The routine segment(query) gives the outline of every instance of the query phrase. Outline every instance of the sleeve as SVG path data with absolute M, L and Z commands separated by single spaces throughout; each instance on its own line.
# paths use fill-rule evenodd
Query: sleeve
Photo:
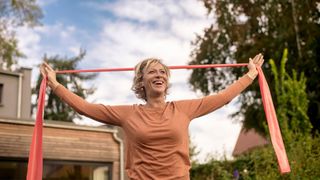
M 86 101 L 82 98 L 68 90 L 63 86 L 59 85 L 54 89 L 54 93 L 70 106 L 77 112 L 82 115 L 84 115 L 88 117 L 103 123 L 112 124 L 112 125 L 121 126 L 122 122 L 125 118 L 124 114 L 128 115 L 131 111 L 133 107 L 129 105 L 115 106 L 111 106 L 107 105 L 90 103 Z
M 221 91 L 216 94 L 206 96 L 202 98 L 178 101 L 176 103 L 179 110 L 186 114 L 190 119 L 193 119 L 207 114 L 219 108 L 228 103 L 238 95 L 244 90 L 251 84 L 253 80 L 246 74 L 238 80 L 236 81 L 225 89 Z

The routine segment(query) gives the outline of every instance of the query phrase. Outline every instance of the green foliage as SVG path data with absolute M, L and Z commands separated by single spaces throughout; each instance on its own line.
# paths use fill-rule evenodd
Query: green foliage
M 72 108 L 60 100 L 60 98 L 55 95 L 52 90 L 51 91 L 48 87 L 47 92 L 48 96 L 46 104 L 46 107 L 44 111 L 44 119 L 52 120 L 65 121 L 71 121 L 76 118 L 81 119 L 81 116 L 71 109 Z M 97 74 L 87 74 L 75 73 L 73 74 L 69 74 L 65 75 L 57 74 L 57 81 L 64 86 L 79 96 L 83 98 L 87 97 L 94 92 L 94 88 L 89 88 L 85 89 L 82 85 L 83 81 L 92 80 Z M 85 51 L 81 50 L 80 51 L 79 55 L 71 58 L 65 57 L 61 57 L 57 55 L 52 57 L 48 57 L 44 56 L 44 61 L 51 65 L 53 69 L 60 70 L 72 70 L 77 69 L 78 63 L 82 60 L 85 55 Z M 38 100 L 39 91 L 42 78 L 41 73 L 38 78 L 36 87 L 31 92 L 36 95 Z M 33 106 L 34 111 L 36 107 L 36 102 Z
M 312 127 L 307 114 L 308 106 L 308 102 L 306 91 L 306 84 L 307 80 L 302 72 L 298 78 L 297 72 L 293 71 L 291 77 L 286 71 L 285 67 L 288 60 L 287 56 L 288 50 L 285 49 L 282 56 L 280 66 L 278 69 L 273 60 L 270 60 L 270 63 L 275 85 L 275 91 L 278 103 L 276 110 L 279 123 L 285 144 L 287 154 L 291 168 L 291 173 L 281 175 L 279 171 L 276 157 L 271 144 L 264 147 L 255 149 L 244 154 L 231 161 L 227 161 L 225 160 L 221 162 L 213 160 L 205 164 L 192 167 L 191 176 L 196 178 L 209 179 L 213 176 L 211 172 L 216 172 L 215 177 L 226 176 L 224 177 L 231 176 L 236 169 L 239 173 L 239 179 L 248 180 L 285 180 L 308 179 L 320 179 L 320 172 L 318 169 L 320 166 L 320 137 L 316 135 L 313 138 L 310 133 Z
M 210 161 L 206 164 L 199 164 L 192 166 L 192 168 L 190 172 L 190 179 L 195 180 L 209 180 L 216 179 L 227 180 L 232 179 L 232 168 L 231 163 L 225 160 L 226 161 L 216 161 L 212 159 L 211 161 Z
M 296 139 L 293 141 L 286 143 L 292 148 L 287 148 L 287 153 L 289 160 L 291 168 L 291 173 L 282 175 L 279 173 L 277 161 L 275 155 L 271 146 L 255 150 L 252 152 L 239 158 L 247 159 L 251 161 L 252 165 L 251 167 L 246 166 L 248 173 L 245 175 L 243 174 L 244 179 L 300 179 L 318 179 L 320 176 L 320 172 L 317 170 L 320 164 L 317 160 L 320 156 L 319 155 L 320 150 L 319 137 L 312 139 L 305 136 L 304 138 Z
M 190 176 L 192 180 L 220 179 L 225 180 L 233 179 L 234 172 L 238 170 L 239 179 L 246 180 L 285 180 L 308 179 L 320 179 L 320 172 L 318 169 L 320 166 L 320 137 L 311 138 L 305 137 L 286 143 L 291 148 L 287 148 L 287 153 L 292 171 L 288 174 L 280 174 L 275 154 L 271 145 L 251 151 L 238 157 L 234 160 L 226 160 L 220 161 L 212 159 L 212 160 L 204 164 L 198 164 L 193 166 L 190 172 Z
M 25 25 L 34 26 L 40 24 L 39 20 L 41 19 L 43 15 L 41 10 L 37 4 L 36 5 L 36 0 L 6 0 L 4 1 L 0 1 L 0 15 L 2 22 L 4 21 L 7 23 L 9 23 L 14 26 L 21 26 Z
M 288 51 L 289 50 L 285 49 L 281 60 L 281 64 L 278 70 L 276 66 L 274 60 L 270 59 L 269 64 L 270 62 L 272 73 L 274 78 L 275 86 L 275 92 L 278 104 L 277 105 L 277 114 L 284 138 L 284 141 L 292 141 L 299 136 L 306 136 L 310 135 L 312 127 L 307 114 L 308 106 L 309 100 L 308 102 L 306 91 L 306 84 L 307 80 L 303 72 L 298 79 L 297 74 L 295 70 L 292 70 L 292 77 L 287 73 L 285 68 L 287 61 L 288 63 L 287 56 Z
M 275 65 L 280 66 L 282 53 L 279 49 L 283 49 L 288 48 L 287 56 L 291 61 L 287 62 L 286 69 L 290 69 L 289 73 L 292 77 L 291 69 L 295 69 L 297 74 L 304 74 L 307 80 L 306 84 L 308 97 L 310 105 L 308 109 L 308 113 L 313 126 L 320 129 L 320 87 L 318 80 L 320 76 L 319 64 L 320 54 L 320 30 L 319 26 L 320 12 L 317 4 L 318 0 L 307 0 L 303 1 L 291 0 L 275 0 L 271 1 L 263 0 L 253 0 L 249 1 L 237 0 L 202 0 L 210 16 L 214 18 L 212 24 L 208 28 L 204 30 L 204 35 L 199 35 L 193 43 L 194 49 L 191 55 L 192 60 L 190 64 L 244 63 L 247 63 L 249 58 L 260 52 L 264 54 L 265 59 L 276 58 Z M 245 68 L 221 69 L 194 69 L 189 81 L 195 90 L 199 90 L 205 94 L 222 89 L 247 71 Z M 233 116 L 237 119 L 244 121 L 244 127 L 247 129 L 253 128 L 261 133 L 265 133 L 263 123 L 266 119 L 259 115 L 263 113 L 261 105 L 259 90 L 257 83 L 250 87 L 246 93 L 242 93 L 240 97 L 241 106 L 241 110 Z M 265 63 L 263 68 L 267 78 L 272 77 L 269 63 Z M 273 79 L 268 79 L 272 93 L 275 89 Z M 278 101 L 273 102 L 277 105 Z
M 22 52 L 19 51 L 17 45 L 17 40 L 15 37 L 15 31 L 14 29 L 20 26 L 26 26 L 33 27 L 40 24 L 39 20 L 42 18 L 42 12 L 38 5 L 37 5 L 35 0 L 1 0 L 0 3 L 0 68 L 9 69 L 15 64 L 17 63 L 17 58 L 21 57 L 25 57 Z
M 24 56 L 17 48 L 17 41 L 14 36 L 6 35 L 5 34 L 1 28 L 0 26 L 0 68 L 6 69 L 10 69 L 12 65 L 16 64 L 17 63 L 16 58 L 20 57 L 24 57 Z

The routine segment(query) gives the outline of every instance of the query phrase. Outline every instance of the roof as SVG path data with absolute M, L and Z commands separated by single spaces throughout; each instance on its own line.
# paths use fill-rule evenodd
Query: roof
M 270 143 L 269 142 L 265 137 L 264 137 L 257 133 L 254 129 L 246 130 L 243 127 L 239 135 L 234 149 L 232 154 L 233 156 L 237 156 L 249 151 L 253 149 L 254 148 L 263 146 Z
M 46 127 L 52 127 L 66 129 L 71 129 L 87 131 L 96 131 L 105 132 L 116 133 L 118 130 L 112 126 L 107 125 L 99 126 L 92 126 L 78 125 L 72 122 L 55 121 L 51 120 L 44 120 L 43 126 Z M 3 117 L 0 116 L 0 123 L 20 124 L 28 125 L 33 126 L 35 125 L 35 120 L 31 119 L 17 119 L 13 118 Z

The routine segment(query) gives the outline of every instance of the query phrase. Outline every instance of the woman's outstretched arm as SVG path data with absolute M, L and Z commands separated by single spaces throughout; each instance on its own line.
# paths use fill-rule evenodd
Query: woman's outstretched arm
M 183 109 L 190 118 L 191 119 L 207 114 L 223 106 L 228 103 L 237 96 L 251 84 L 258 74 L 257 67 L 261 67 L 263 63 L 263 58 L 262 54 L 257 54 L 253 59 L 249 58 L 248 68 L 248 72 L 243 76 L 223 90 L 215 94 L 209 95 L 204 97 L 200 99 L 197 99 L 181 101 L 178 103 L 181 109 Z
M 48 85 L 59 98 L 67 104 L 80 114 L 101 122 L 116 125 L 120 125 L 120 122 L 122 119 L 121 115 L 124 114 L 121 112 L 128 112 L 128 106 L 107 106 L 100 104 L 90 103 L 85 100 L 81 97 L 77 95 L 70 91 L 62 85 L 56 80 L 56 73 L 51 66 L 44 62 L 40 67 L 40 71 L 43 77 L 43 78 L 47 78 Z

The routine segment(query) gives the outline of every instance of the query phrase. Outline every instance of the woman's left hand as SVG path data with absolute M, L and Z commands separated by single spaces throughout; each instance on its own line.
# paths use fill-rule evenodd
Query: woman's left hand
M 264 61 L 263 56 L 260 52 L 259 54 L 254 57 L 253 59 L 249 58 L 248 68 L 249 70 L 248 74 L 250 78 L 251 77 L 253 80 L 257 75 L 258 74 L 257 67 L 261 67 Z

